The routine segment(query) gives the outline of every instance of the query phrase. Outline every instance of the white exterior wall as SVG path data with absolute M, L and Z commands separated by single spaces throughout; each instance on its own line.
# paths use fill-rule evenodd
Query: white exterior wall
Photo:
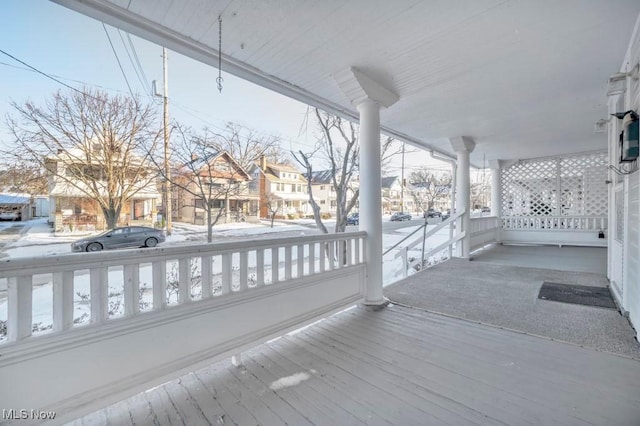
M 335 214 L 335 207 L 332 207 L 332 201 L 335 202 L 336 200 L 336 192 L 332 190 L 332 184 L 313 184 L 312 189 L 314 199 L 320 208 L 321 213 Z
M 608 259 L 608 276 L 611 281 L 614 296 L 634 327 L 637 335 L 640 328 L 640 174 L 637 161 L 621 166 L 632 172 L 623 176 L 611 172 L 609 176 L 611 183 L 609 187 L 611 206 L 609 213 L 609 238 L 612 243 Z M 630 75 L 626 80 L 626 92 L 609 98 L 609 112 L 623 112 L 629 110 L 640 111 L 640 79 Z M 640 16 L 639 16 L 625 57 L 619 72 L 629 72 L 640 63 Z M 612 165 L 620 168 L 618 140 L 622 121 L 612 117 L 609 123 L 609 157 Z

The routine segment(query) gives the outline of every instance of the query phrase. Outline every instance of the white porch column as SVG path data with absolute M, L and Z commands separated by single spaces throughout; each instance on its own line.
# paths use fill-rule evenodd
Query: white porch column
M 365 252 L 367 267 L 367 274 L 363 292 L 365 306 L 374 309 L 386 306 L 387 302 L 383 295 L 382 287 L 383 283 L 382 264 L 382 217 L 381 182 L 380 107 L 388 107 L 398 101 L 399 97 L 394 93 L 355 68 L 352 67 L 333 76 L 343 93 L 359 111 L 360 133 L 360 162 L 359 229 L 367 233 Z
M 360 116 L 360 189 L 359 198 L 360 206 L 359 229 L 367 232 L 367 245 L 366 249 L 367 261 L 367 280 L 365 286 L 365 304 L 378 305 L 384 303 L 382 288 L 383 279 L 382 262 L 382 228 L 381 211 L 382 207 L 381 198 L 381 173 L 380 120 L 380 106 L 371 100 L 365 100 L 357 106 Z
M 502 204 L 501 195 L 501 160 L 490 160 L 489 163 L 491 171 L 491 215 L 500 218 L 501 216 L 501 202 Z
M 464 211 L 463 216 L 457 221 L 456 228 L 458 235 L 463 232 L 467 235 L 456 244 L 457 250 L 457 257 L 469 259 L 470 250 L 470 232 L 469 234 L 471 209 L 470 202 L 470 162 L 469 155 L 475 147 L 475 143 L 471 138 L 465 137 L 458 137 L 450 140 L 457 157 L 457 173 L 456 204 L 456 212 Z

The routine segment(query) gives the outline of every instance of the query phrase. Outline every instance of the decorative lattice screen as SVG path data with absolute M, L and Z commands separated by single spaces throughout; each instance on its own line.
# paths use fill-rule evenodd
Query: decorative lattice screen
M 503 169 L 501 176 L 502 196 L 502 216 L 607 216 L 608 196 L 606 183 L 607 175 L 607 152 L 599 152 L 552 158 L 536 159 L 520 161 Z

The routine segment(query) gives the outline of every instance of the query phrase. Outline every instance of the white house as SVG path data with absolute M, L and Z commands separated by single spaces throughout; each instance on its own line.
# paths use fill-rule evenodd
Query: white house
M 302 172 L 288 164 L 279 164 L 269 163 L 264 156 L 248 170 L 253 180 L 250 184 L 250 189 L 259 193 L 259 210 L 261 218 L 275 217 L 281 219 L 290 219 L 302 217 L 311 212 L 308 202 L 308 196 L 307 181 Z

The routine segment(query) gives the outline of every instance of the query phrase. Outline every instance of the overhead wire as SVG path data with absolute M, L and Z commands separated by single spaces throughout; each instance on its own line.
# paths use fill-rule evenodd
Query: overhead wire
M 102 25 L 108 40 L 113 52 L 119 67 L 126 83 L 128 88 L 131 95 L 135 97 L 135 95 L 132 90 L 128 80 L 118 56 L 114 46 L 104 23 L 102 23 Z
M 80 90 L 61 81 L 53 76 L 42 71 L 34 67 L 12 55 L 3 50 L 0 49 L 0 53 L 1 53 L 7 56 L 29 68 L 30 70 L 40 74 L 72 90 L 84 95 L 88 95 L 86 93 Z M 8 64 L 4 65 L 12 66 Z
M 143 88 L 144 93 L 150 92 L 149 87 L 146 86 L 138 69 L 126 44 L 124 38 L 120 29 L 117 29 L 119 36 L 125 51 L 135 73 L 138 80 Z
M 22 70 L 36 72 L 66 87 L 86 96 L 86 93 L 60 81 L 60 78 L 88 86 L 96 87 L 121 93 L 126 93 L 120 90 L 106 87 L 78 80 L 71 79 L 60 76 L 56 76 L 43 72 L 10 54 L 0 49 L 0 53 L 2 53 L 27 67 L 23 68 L 8 63 L 0 62 L 0 64 Z M 244 130 L 251 131 L 263 136 L 270 137 L 276 137 L 282 141 L 287 142 L 291 145 L 300 145 L 314 149 L 314 145 L 298 140 L 294 141 L 292 139 L 256 130 L 239 123 L 233 123 Z M 172 104 L 190 116 L 220 131 L 224 131 L 227 129 L 221 125 L 215 124 L 195 114 L 189 110 L 195 111 L 200 114 L 206 114 L 202 112 L 185 106 L 172 99 Z M 298 137 L 302 134 L 303 127 L 308 133 L 308 120 L 309 106 L 299 130 Z M 114 48 L 114 53 L 129 89 L 130 94 L 135 96 L 132 91 Z M 405 166 L 405 168 L 413 170 L 419 170 L 423 168 L 422 166 Z M 105 26 L 104 28 L 113 50 L 113 46 Z M 156 101 L 155 97 L 147 92 L 147 96 Z M 429 169 L 440 170 L 430 165 Z M 392 166 L 389 170 L 399 169 L 399 167 L 394 168 Z M 446 170 L 443 166 L 442 171 Z

